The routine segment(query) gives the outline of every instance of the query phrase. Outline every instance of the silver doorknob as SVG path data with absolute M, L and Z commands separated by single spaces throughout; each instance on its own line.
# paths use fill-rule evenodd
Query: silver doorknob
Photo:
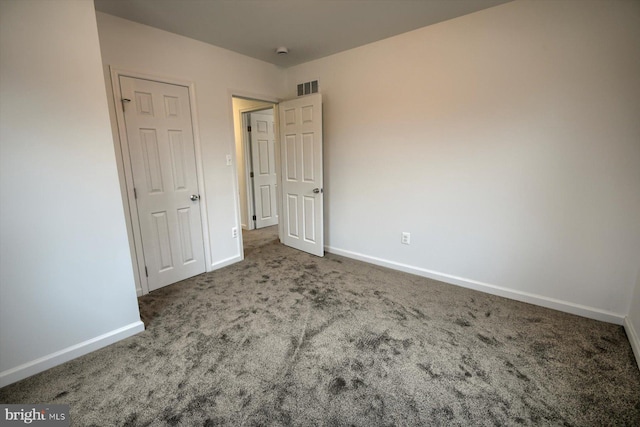
M 200 196 L 198 195 L 194 195 L 196 194 L 192 195 L 191 194 L 190 198 L 192 201 L 196 201 L 200 199 Z
M 313 191 L 313 193 L 317 194 L 322 192 L 322 189 L 318 188 L 314 188 Z

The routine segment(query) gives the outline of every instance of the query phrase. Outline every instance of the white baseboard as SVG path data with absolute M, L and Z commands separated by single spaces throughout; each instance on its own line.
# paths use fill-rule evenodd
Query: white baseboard
M 217 262 L 212 264 L 211 263 L 210 270 L 208 271 L 213 271 L 227 266 L 241 261 L 244 259 L 241 255 L 237 255 Z
M 626 333 L 631 345 L 637 363 L 640 370 L 640 338 L 634 326 L 629 317 L 626 317 L 624 321 L 624 325 Z
M 0 388 L 41 372 L 109 345 L 138 333 L 144 331 L 144 324 L 140 321 L 138 321 L 91 339 L 37 359 L 0 373 Z
M 331 253 L 404 272 L 483 292 L 564 312 L 619 325 L 623 324 L 625 317 L 620 314 L 578 304 L 534 294 L 502 287 L 421 268 L 345 250 L 326 245 L 325 250 Z

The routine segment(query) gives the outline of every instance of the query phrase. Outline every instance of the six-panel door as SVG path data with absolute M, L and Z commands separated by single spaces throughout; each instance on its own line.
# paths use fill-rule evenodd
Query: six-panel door
M 202 227 L 200 214 L 194 143 L 188 87 L 120 76 L 121 91 L 124 103 L 126 129 L 144 256 L 150 291 L 204 272 L 205 266 Z
M 315 94 L 280 103 L 279 111 L 281 140 L 280 145 L 282 168 L 283 205 L 281 215 L 284 225 L 283 244 L 320 256 L 324 256 L 323 197 L 322 141 L 322 102 L 320 94 Z
M 277 181 L 275 157 L 275 143 L 273 115 L 251 113 L 251 145 L 253 180 L 254 204 L 256 219 L 256 229 L 278 224 L 277 199 Z

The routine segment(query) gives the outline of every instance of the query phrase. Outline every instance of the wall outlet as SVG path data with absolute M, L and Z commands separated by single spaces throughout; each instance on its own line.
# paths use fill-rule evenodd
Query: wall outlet
M 411 236 L 409 232 L 402 232 L 401 239 L 401 243 L 404 244 L 408 245 L 410 244 Z
M 238 229 L 237 227 L 233 227 L 232 230 L 232 238 L 237 238 L 238 236 Z
M 227 166 L 231 166 L 232 164 L 232 157 L 229 153 L 227 156 L 226 154 L 226 164 Z

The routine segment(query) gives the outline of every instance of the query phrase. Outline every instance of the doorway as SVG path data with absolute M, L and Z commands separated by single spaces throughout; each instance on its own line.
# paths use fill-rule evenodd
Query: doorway
M 234 126 L 236 138 L 236 153 L 240 202 L 240 217 L 243 230 L 255 230 L 257 218 L 256 208 L 262 200 L 268 200 L 267 194 L 274 194 L 277 200 L 272 203 L 278 215 L 279 240 L 286 245 L 319 256 L 324 256 L 323 173 L 322 98 L 319 93 L 279 102 L 280 104 L 233 97 Z M 251 115 L 260 113 L 266 109 L 273 110 L 276 141 L 274 146 L 276 178 L 275 191 L 254 191 L 255 171 L 255 162 L 251 164 L 252 135 L 248 128 L 251 124 Z M 254 194 L 261 198 L 257 203 Z M 254 169 L 254 177 L 250 176 Z
M 277 197 L 278 188 L 277 184 L 276 165 L 278 161 L 275 142 L 276 116 L 275 112 L 276 104 L 272 102 L 234 96 L 232 99 L 233 105 L 235 145 L 240 212 L 240 221 L 242 230 L 253 230 L 260 227 L 278 224 Z M 251 129 L 256 131 L 252 142 L 252 134 L 249 130 L 252 114 L 256 122 Z M 258 173 L 262 166 L 262 174 Z

